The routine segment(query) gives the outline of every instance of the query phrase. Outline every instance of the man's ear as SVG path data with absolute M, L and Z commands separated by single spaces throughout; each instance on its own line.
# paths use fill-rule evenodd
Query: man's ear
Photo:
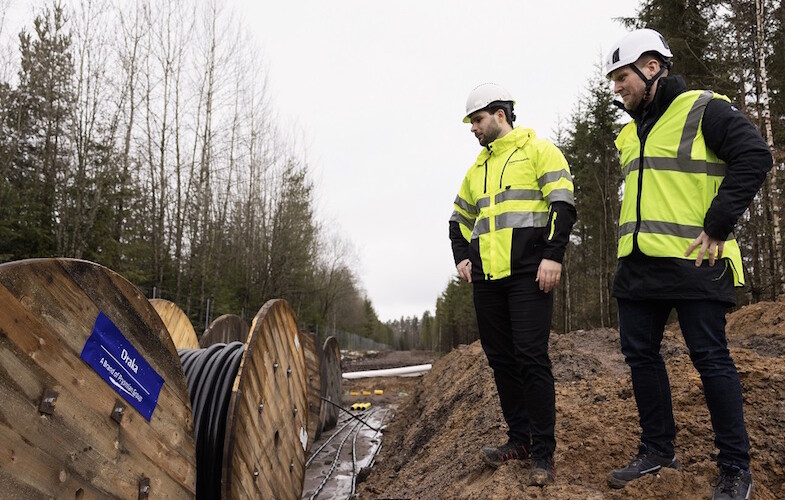
M 660 71 L 661 65 L 660 61 L 653 57 L 646 63 L 645 67 L 649 73 L 646 77 L 651 78 Z

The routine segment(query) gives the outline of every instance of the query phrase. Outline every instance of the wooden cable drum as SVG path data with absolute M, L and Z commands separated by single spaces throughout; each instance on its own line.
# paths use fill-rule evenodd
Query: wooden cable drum
M 334 336 L 330 336 L 325 340 L 323 348 L 324 356 L 323 367 L 324 365 L 323 375 L 326 381 L 325 398 L 333 403 L 323 402 L 322 407 L 321 419 L 322 425 L 322 431 L 334 428 L 337 423 L 339 411 L 335 405 L 340 405 L 342 400 L 342 375 L 340 363 L 340 351 L 338 343 Z
M 321 343 L 316 335 L 308 332 L 300 332 L 300 338 L 304 347 L 308 392 L 308 420 L 307 424 L 308 436 L 308 440 L 307 451 L 309 451 L 314 441 L 320 437 L 321 433 L 321 409 L 326 388 L 326 381 L 321 375 L 321 368 L 324 356 Z
M 247 498 L 296 499 L 301 498 L 305 469 L 305 452 L 307 444 L 307 396 L 305 359 L 294 313 L 285 300 L 271 300 L 262 307 L 253 321 L 247 343 L 216 343 L 204 349 L 179 351 L 191 394 L 197 435 L 197 460 L 199 467 L 197 482 L 197 498 L 243 499 Z
M 216 343 L 229 343 L 237 341 L 245 343 L 249 334 L 249 325 L 239 316 L 231 314 L 225 314 L 215 319 L 209 326 L 199 340 L 199 346 L 204 348 Z
M 3 499 L 67 498 L 86 499 L 192 498 L 195 494 L 196 464 L 192 417 L 185 380 L 174 345 L 163 323 L 145 297 L 130 282 L 104 267 L 86 261 L 66 259 L 33 259 L 0 265 L 0 457 L 0 486 Z
M 183 310 L 174 303 L 170 301 L 162 299 L 150 299 L 150 302 L 161 318 L 168 331 L 177 349 L 190 349 L 199 347 L 199 342 L 191 322 Z
M 252 498 L 297 499 L 301 498 L 305 469 L 305 451 L 307 444 L 307 397 L 305 359 L 294 312 L 288 302 L 281 300 L 270 300 L 262 307 L 253 320 L 239 379 L 233 388 L 225 455 L 223 478 L 224 498 Z

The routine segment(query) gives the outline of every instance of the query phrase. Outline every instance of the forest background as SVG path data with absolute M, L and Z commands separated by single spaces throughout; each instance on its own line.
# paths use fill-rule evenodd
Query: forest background
M 295 307 L 301 327 L 325 336 L 336 331 L 349 332 L 398 348 L 421 348 L 442 351 L 478 339 L 470 286 L 453 278 L 436 300 L 436 309 L 382 324 L 356 273 L 356 256 L 351 243 L 321 223 L 315 213 L 314 187 L 305 149 L 291 135 L 277 126 L 266 86 L 266 71 L 257 48 L 242 29 L 227 29 L 215 2 L 187 7 L 174 0 L 150 2 L 89 1 L 72 10 L 56 2 L 31 16 L 35 20 L 0 57 L 0 262 L 37 257 L 61 256 L 93 260 L 125 276 L 149 296 L 173 300 L 189 315 L 198 333 L 218 315 L 231 312 L 249 320 L 266 300 L 283 297 Z M 618 20 L 630 28 L 651 27 L 665 35 L 677 60 L 675 72 L 684 76 L 690 88 L 707 88 L 726 95 L 759 129 L 772 150 L 776 163 L 764 186 L 738 224 L 736 232 L 743 254 L 748 285 L 738 292 L 739 305 L 777 298 L 785 293 L 785 268 L 780 223 L 785 189 L 785 15 L 781 0 L 642 1 L 635 18 Z M 565 261 L 563 282 L 556 292 L 554 330 L 565 331 L 617 325 L 615 303 L 610 294 L 614 270 L 622 177 L 613 140 L 626 119 L 614 104 L 610 87 L 599 66 L 571 114 L 560 126 L 556 141 L 569 161 L 575 179 L 578 219 Z M 0 19 L 5 17 L 10 0 L 0 0 Z

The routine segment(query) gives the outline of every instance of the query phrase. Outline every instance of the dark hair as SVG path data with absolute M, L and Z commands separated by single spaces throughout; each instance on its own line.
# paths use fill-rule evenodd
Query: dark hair
M 665 67 L 664 68 L 669 71 L 671 69 L 672 63 L 670 59 L 666 58 L 657 51 L 647 51 L 642 54 L 638 59 L 639 60 L 646 57 L 650 57 L 655 59 L 659 62 L 661 67 Z
M 495 114 L 496 111 L 500 109 L 504 111 L 506 120 L 511 127 L 516 118 L 513 108 L 513 103 L 510 101 L 494 101 L 486 107 L 487 111 L 491 114 Z

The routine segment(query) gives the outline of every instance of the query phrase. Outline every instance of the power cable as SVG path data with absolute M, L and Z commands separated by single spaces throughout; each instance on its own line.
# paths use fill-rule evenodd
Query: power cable
M 357 476 L 359 471 L 356 470 L 355 449 L 355 445 L 353 442 L 353 463 L 352 486 L 351 493 L 349 498 L 354 498 L 356 492 L 357 480 Z M 367 466 L 368 468 L 372 467 L 375 461 L 376 456 L 381 449 L 382 445 L 380 442 L 375 448 L 370 460 Z M 384 419 L 388 414 L 390 410 L 388 408 L 384 413 L 381 418 L 380 428 L 384 428 Z M 379 432 L 378 430 L 371 438 L 371 440 L 375 439 Z M 355 442 L 357 436 L 355 434 Z
M 372 426 L 352 413 L 348 410 L 326 398 L 320 396 L 320 399 L 329 403 L 334 406 L 343 411 L 353 418 L 359 421 L 371 429 L 377 432 L 381 432 L 381 429 L 376 428 Z
M 321 451 L 323 449 L 330 443 L 332 439 L 338 435 L 342 430 L 352 423 L 350 419 L 347 419 L 345 423 L 341 427 L 336 429 L 330 437 L 318 448 L 312 452 L 310 456 L 306 461 L 306 468 L 310 466 L 311 463 Z
M 231 392 L 246 345 L 241 342 L 233 342 L 229 344 L 218 343 L 204 349 L 180 349 L 178 352 L 187 383 L 194 421 L 194 434 L 196 445 L 197 478 L 196 485 L 196 498 L 208 500 L 221 497 L 221 480 L 225 432 L 228 407 L 231 397 Z
M 336 452 L 332 462 L 330 468 L 320 484 L 315 490 L 309 498 L 309 500 L 314 500 L 318 495 L 331 477 L 339 462 L 341 452 L 348 438 L 359 433 L 360 423 L 365 423 L 361 421 L 354 425 L 354 426 L 341 441 Z M 351 422 L 350 420 L 347 425 Z

